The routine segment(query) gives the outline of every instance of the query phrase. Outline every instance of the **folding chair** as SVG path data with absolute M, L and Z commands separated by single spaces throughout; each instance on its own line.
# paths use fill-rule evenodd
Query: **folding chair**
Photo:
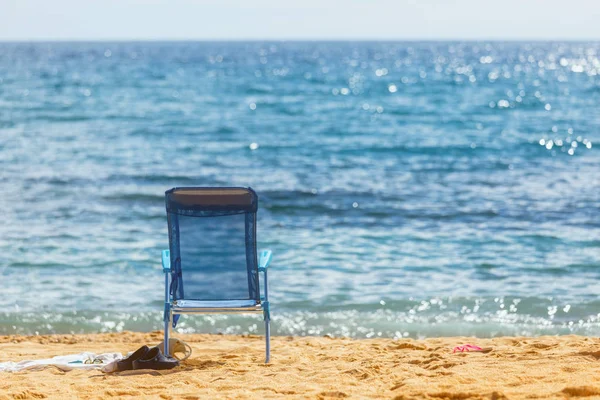
M 183 187 L 170 189 L 165 193 L 169 238 L 169 249 L 162 252 L 163 271 L 165 275 L 164 332 L 165 354 L 169 354 L 169 337 L 171 324 L 175 329 L 180 316 L 184 314 L 245 313 L 263 313 L 265 325 L 266 347 L 266 364 L 270 359 L 270 316 L 268 296 L 267 271 L 272 255 L 270 250 L 261 251 L 258 261 L 256 245 L 256 217 L 259 198 L 251 188 L 228 187 L 224 188 Z M 264 296 L 260 295 L 259 272 L 264 272 Z

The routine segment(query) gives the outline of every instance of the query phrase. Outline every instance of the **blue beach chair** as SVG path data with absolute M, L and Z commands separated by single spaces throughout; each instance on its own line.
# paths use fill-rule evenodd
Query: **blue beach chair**
M 166 191 L 166 206 L 170 249 L 162 251 L 162 261 L 165 280 L 164 331 L 165 354 L 170 354 L 168 349 L 170 325 L 175 327 L 181 314 L 240 313 L 263 313 L 266 337 L 266 363 L 270 361 L 270 318 L 267 281 L 267 269 L 271 260 L 271 250 L 262 251 L 257 260 L 256 237 L 256 216 L 259 198 L 251 188 L 213 188 L 185 187 Z M 259 272 L 264 272 L 264 297 L 260 295 Z

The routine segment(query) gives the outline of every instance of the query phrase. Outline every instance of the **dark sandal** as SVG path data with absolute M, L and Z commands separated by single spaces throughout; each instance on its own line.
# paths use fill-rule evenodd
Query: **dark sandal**
M 158 347 L 152 347 L 143 357 L 133 361 L 133 369 L 145 369 L 162 370 L 171 369 L 179 365 L 179 362 L 175 359 L 168 357 L 164 356 Z
M 133 362 L 141 358 L 147 354 L 149 350 L 150 350 L 148 346 L 144 345 L 137 350 L 128 357 L 117 362 L 117 371 L 124 371 L 133 369 Z

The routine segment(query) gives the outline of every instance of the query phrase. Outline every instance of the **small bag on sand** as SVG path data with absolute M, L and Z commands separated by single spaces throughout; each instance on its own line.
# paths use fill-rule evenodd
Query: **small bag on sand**
M 176 338 L 169 338 L 169 355 L 175 358 L 180 361 L 187 360 L 185 359 L 189 358 L 192 352 L 190 345 L 183 341 Z M 164 351 L 164 340 L 157 345 L 162 353 L 166 355 Z

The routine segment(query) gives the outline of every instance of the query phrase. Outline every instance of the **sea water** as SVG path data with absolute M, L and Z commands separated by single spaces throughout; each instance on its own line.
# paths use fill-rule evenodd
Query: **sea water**
M 143 43 L 3 43 L 0 51 L 0 334 L 58 333 L 161 329 L 163 282 L 159 251 L 168 247 L 164 191 L 175 186 L 252 186 L 259 194 L 258 245 L 274 252 L 269 282 L 275 335 L 326 335 L 356 337 L 426 337 L 448 335 L 478 335 L 600 334 L 600 43 L 552 42 L 259 42 Z M 185 332 L 262 333 L 260 316 L 183 317 L 177 330 Z

